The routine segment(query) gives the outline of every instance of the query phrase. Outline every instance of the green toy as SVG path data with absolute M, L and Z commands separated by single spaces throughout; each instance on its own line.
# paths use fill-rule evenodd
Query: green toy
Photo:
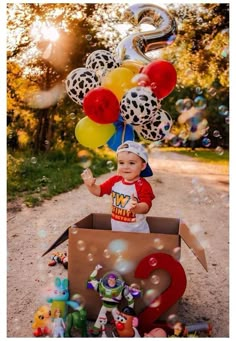
M 72 336 L 71 332 L 73 328 L 74 328 L 80 331 L 81 337 L 88 337 L 87 328 L 87 313 L 85 309 L 81 307 L 80 309 L 68 314 L 66 318 L 66 322 L 65 337 L 70 337 Z

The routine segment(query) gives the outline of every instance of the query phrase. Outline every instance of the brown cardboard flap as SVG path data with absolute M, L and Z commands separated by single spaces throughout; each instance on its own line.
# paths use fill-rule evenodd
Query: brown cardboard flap
M 43 253 L 42 257 L 44 256 L 52 250 L 54 249 L 68 239 L 69 235 L 69 227 L 68 227 L 55 242 Z
M 204 249 L 201 245 L 199 241 L 197 239 L 195 235 L 193 235 L 187 225 L 182 222 L 180 224 L 179 230 L 179 234 L 184 241 L 187 245 L 192 251 L 202 265 L 206 271 L 208 271 L 206 258 Z

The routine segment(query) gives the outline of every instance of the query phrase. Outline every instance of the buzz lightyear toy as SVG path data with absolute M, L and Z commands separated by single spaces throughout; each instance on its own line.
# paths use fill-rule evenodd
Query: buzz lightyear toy
M 93 271 L 90 276 L 88 282 L 88 288 L 92 288 L 98 292 L 102 301 L 102 306 L 96 321 L 94 325 L 92 335 L 97 336 L 100 332 L 101 328 L 104 323 L 104 318 L 107 324 L 107 319 L 106 315 L 110 311 L 115 321 L 120 311 L 116 308 L 124 296 L 127 301 L 129 307 L 133 308 L 134 304 L 134 298 L 129 288 L 118 273 L 114 272 L 114 271 L 106 273 L 100 280 L 96 279 L 98 272 L 102 267 L 99 263 Z M 101 323 L 102 319 L 103 321 L 102 325 Z

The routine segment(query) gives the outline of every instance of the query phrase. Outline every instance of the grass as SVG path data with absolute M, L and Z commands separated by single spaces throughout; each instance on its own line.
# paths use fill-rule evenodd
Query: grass
M 81 174 L 84 168 L 90 167 L 95 177 L 108 172 L 116 168 L 115 153 L 109 149 L 103 148 L 99 148 L 95 151 L 89 151 L 84 149 L 79 151 L 63 151 L 59 150 L 40 154 L 36 156 L 29 153 L 18 152 L 13 154 L 8 153 L 7 162 L 7 190 L 8 202 L 20 198 L 27 206 L 32 207 L 39 205 L 45 200 L 61 193 L 67 192 L 77 187 L 82 183 Z M 206 149 L 197 149 L 193 151 L 189 148 L 163 147 L 159 150 L 176 152 L 196 158 L 200 161 L 209 162 L 228 166 L 229 160 L 229 152 L 220 153 L 214 150 Z
M 190 148 L 166 147 L 168 148 L 163 147 L 165 148 L 161 148 L 161 150 L 169 152 L 175 152 L 188 156 L 198 159 L 200 161 L 223 165 L 228 166 L 229 162 L 229 152 L 228 150 L 224 150 L 218 147 L 215 149 L 195 148 L 197 149 L 193 150 Z
M 40 154 L 36 156 L 19 152 L 12 154 L 8 154 L 7 165 L 7 191 L 8 201 L 21 198 L 26 205 L 30 207 L 40 205 L 45 199 L 49 199 L 58 194 L 72 190 L 82 184 L 81 174 L 84 168 L 90 167 L 95 177 L 108 172 L 116 167 L 114 153 L 108 151 L 104 149 L 98 149 L 96 152 L 84 150 L 78 152 L 76 151 L 69 152 L 63 151 L 57 151 Z

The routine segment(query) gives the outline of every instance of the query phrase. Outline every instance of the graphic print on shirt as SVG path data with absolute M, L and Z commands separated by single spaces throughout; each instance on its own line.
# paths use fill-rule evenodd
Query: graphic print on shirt
M 112 219 L 119 221 L 126 222 L 135 222 L 136 220 L 136 215 L 129 211 L 128 207 L 129 205 L 128 204 L 131 198 L 131 195 L 129 195 L 117 192 L 113 190 L 112 191 L 111 195 L 112 199 Z

